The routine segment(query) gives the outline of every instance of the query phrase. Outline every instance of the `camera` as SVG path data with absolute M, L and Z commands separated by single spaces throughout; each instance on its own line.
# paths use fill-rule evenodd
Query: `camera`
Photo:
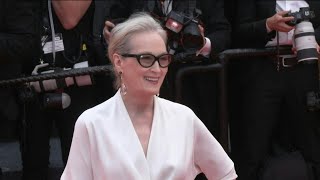
M 309 7 L 303 7 L 297 12 L 292 12 L 294 13 L 289 12 L 286 16 L 290 16 L 294 17 L 294 19 L 286 23 L 291 26 L 296 26 L 294 32 L 294 43 L 297 50 L 297 58 L 298 62 L 300 62 L 306 60 L 318 60 L 317 43 L 315 37 L 314 29 L 312 24 L 309 20 L 315 17 L 314 11 L 310 11 Z
M 65 109 L 70 106 L 71 102 L 71 97 L 67 94 L 63 92 L 57 92 L 43 93 L 38 96 L 37 96 L 36 95 L 35 89 L 29 84 L 25 84 L 23 85 L 18 87 L 17 95 L 21 103 L 31 102 L 35 101 L 37 97 L 39 97 L 39 103 L 42 108 L 47 109 L 59 109 L 57 110 Z
M 82 86 L 91 85 L 93 84 L 93 81 L 90 75 L 81 75 L 83 76 L 68 77 L 57 79 L 50 79 L 41 81 L 31 82 L 30 83 L 30 84 L 34 89 L 37 92 L 43 92 L 50 91 L 63 88 L 68 87 L 72 85 Z M 43 74 L 58 72 L 69 70 L 70 70 L 70 68 L 66 68 L 52 67 L 47 63 L 43 63 L 36 66 L 32 72 L 32 75 Z M 77 63 L 72 67 L 75 68 L 79 68 L 88 67 L 88 63 L 89 62 L 85 61 L 83 62 Z
M 168 34 L 168 40 L 169 52 L 174 55 L 174 59 L 177 61 L 181 61 L 183 62 L 191 60 L 196 57 L 195 55 L 198 50 L 202 48 L 205 42 L 203 37 L 198 26 L 201 23 L 198 19 L 202 12 L 198 9 L 194 9 L 194 11 L 191 15 L 187 15 L 181 12 L 171 11 L 164 20 L 164 26 Z
M 39 92 L 46 92 L 40 95 L 42 99 L 41 104 L 43 108 L 48 109 L 66 109 L 71 103 L 71 99 L 69 95 L 65 93 L 61 92 L 47 92 L 49 91 L 53 91 L 57 89 L 60 89 L 74 85 L 81 86 L 92 85 L 93 81 L 90 75 L 82 75 L 80 76 L 68 77 L 56 79 L 51 79 L 40 81 L 36 81 L 28 83 L 28 88 L 23 88 L 25 89 L 22 95 L 24 100 L 27 100 L 34 97 L 33 92 L 41 93 Z M 71 70 L 71 68 L 67 68 L 53 67 L 48 64 L 50 63 L 41 63 L 43 64 L 36 65 L 33 71 L 32 70 L 32 75 L 45 74 Z M 74 69 L 88 67 L 88 61 L 82 61 L 84 62 L 76 63 L 73 67 Z
M 308 21 L 313 18 L 315 17 L 315 15 L 313 11 L 312 10 L 311 12 L 309 7 L 301 7 L 299 11 L 297 12 L 289 12 L 284 16 L 288 17 L 290 16 L 294 17 L 294 19 L 290 21 L 287 22 L 288 25 L 293 26 L 294 26 L 302 22 L 303 21 Z

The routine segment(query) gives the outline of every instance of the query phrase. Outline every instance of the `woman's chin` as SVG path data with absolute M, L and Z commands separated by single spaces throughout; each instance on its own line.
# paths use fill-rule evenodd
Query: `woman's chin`
M 160 90 L 158 89 L 149 89 L 147 92 L 147 94 L 151 95 L 155 95 L 159 94 Z

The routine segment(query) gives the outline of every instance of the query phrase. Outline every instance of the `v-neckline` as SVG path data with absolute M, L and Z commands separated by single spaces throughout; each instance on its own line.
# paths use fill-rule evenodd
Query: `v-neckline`
M 150 133 L 148 142 L 146 154 L 144 152 L 143 146 L 135 129 L 132 121 L 127 110 L 123 100 L 120 94 L 119 95 L 122 103 L 122 105 L 126 111 L 126 118 L 129 122 L 128 121 L 130 127 L 129 127 L 131 132 L 133 132 L 134 139 L 135 143 L 133 144 L 138 144 L 140 151 L 139 149 L 139 154 L 143 153 L 142 154 L 147 163 L 148 164 L 149 164 L 148 157 L 149 157 L 151 152 L 153 151 L 149 150 L 152 148 L 152 141 L 154 132 L 156 128 L 154 128 L 155 124 L 156 124 L 158 111 L 157 108 L 157 97 L 153 97 L 154 99 L 154 105 L 152 121 Z

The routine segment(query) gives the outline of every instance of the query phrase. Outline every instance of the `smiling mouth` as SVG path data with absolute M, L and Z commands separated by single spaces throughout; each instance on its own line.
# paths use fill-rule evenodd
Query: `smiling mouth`
M 145 80 L 155 83 L 157 83 L 158 82 L 160 78 L 156 77 L 145 77 Z

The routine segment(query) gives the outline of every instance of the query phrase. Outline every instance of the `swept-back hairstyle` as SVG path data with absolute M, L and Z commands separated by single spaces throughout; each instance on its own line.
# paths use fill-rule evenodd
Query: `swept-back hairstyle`
M 161 25 L 160 22 L 153 18 L 149 13 L 145 12 L 138 12 L 133 14 L 125 21 L 124 22 L 117 25 L 112 29 L 109 42 L 108 49 L 108 55 L 111 62 L 113 63 L 113 54 L 116 53 L 120 54 L 129 53 L 131 48 L 129 43 L 128 43 L 132 36 L 139 33 L 148 32 L 156 32 L 161 36 L 164 41 L 164 43 L 167 43 L 167 36 L 166 32 Z M 120 78 L 118 73 L 120 72 L 114 72 L 115 78 L 115 82 L 114 86 L 117 90 L 120 86 Z

